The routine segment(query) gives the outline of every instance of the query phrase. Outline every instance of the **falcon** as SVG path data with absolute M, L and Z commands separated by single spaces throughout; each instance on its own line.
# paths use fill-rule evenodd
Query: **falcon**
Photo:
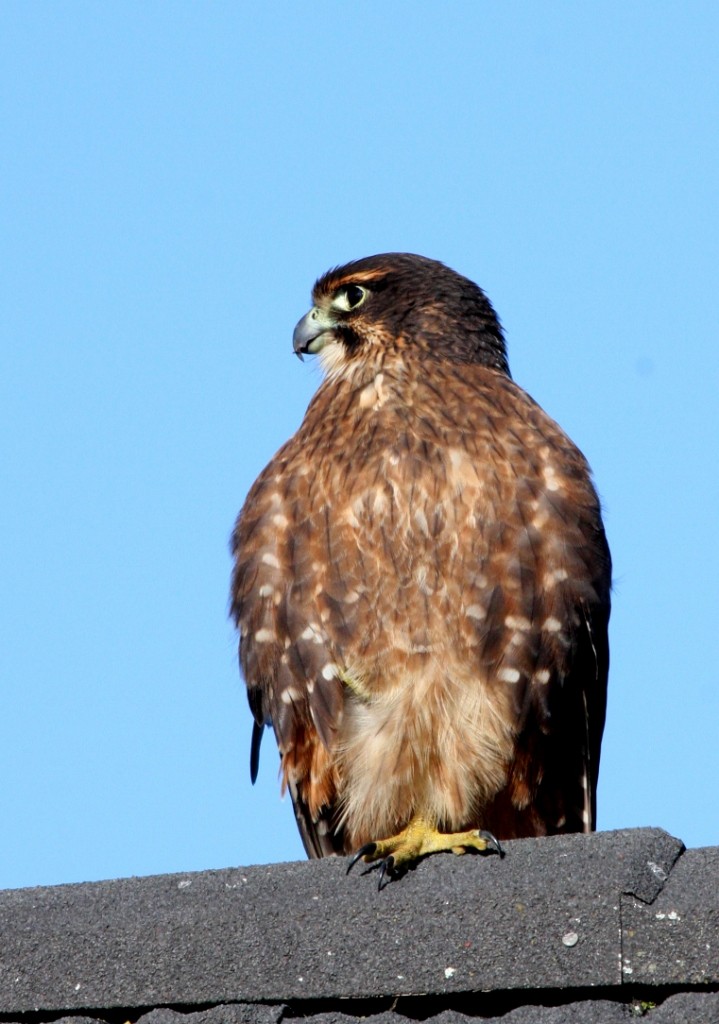
M 294 328 L 294 352 L 318 355 L 325 375 L 297 433 L 279 450 L 251 488 L 235 527 L 231 609 L 240 633 L 240 662 L 254 719 L 250 773 L 256 778 L 262 732 L 270 724 L 280 749 L 282 789 L 289 789 L 307 855 L 351 854 L 381 867 L 380 884 L 431 852 L 500 849 L 498 840 L 594 830 L 596 818 L 596 788 L 606 704 L 611 561 L 587 461 L 557 424 L 511 379 L 502 329 L 489 300 L 479 286 L 436 261 L 412 254 L 383 254 L 352 262 L 321 277 L 314 286 L 311 309 Z

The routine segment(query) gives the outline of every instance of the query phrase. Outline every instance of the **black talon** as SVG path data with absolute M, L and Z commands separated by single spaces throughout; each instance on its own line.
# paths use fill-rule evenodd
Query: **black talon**
M 391 855 L 381 861 L 379 872 L 378 891 L 382 891 L 385 886 L 392 880 L 392 872 L 394 865 L 394 859 Z
M 373 842 L 369 842 L 363 846 L 352 855 L 351 859 L 346 871 L 347 875 L 355 865 L 363 856 L 372 854 L 375 852 L 377 843 Z
M 494 849 L 501 858 L 505 855 L 505 852 L 497 839 L 492 833 L 485 830 L 479 830 L 478 835 L 487 842 L 489 848 Z

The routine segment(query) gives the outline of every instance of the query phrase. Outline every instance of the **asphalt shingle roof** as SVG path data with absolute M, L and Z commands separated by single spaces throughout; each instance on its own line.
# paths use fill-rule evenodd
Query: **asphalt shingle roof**
M 296 1015 L 318 1024 L 348 1024 L 362 1016 L 375 1024 L 396 1024 L 400 1016 L 457 1024 L 468 1016 L 500 1017 L 507 1024 L 535 1024 L 627 1020 L 633 1000 L 659 1004 L 646 1017 L 652 1021 L 693 1020 L 719 1021 L 719 924 L 719 848 L 690 850 L 658 828 L 508 842 L 506 857 L 434 856 L 378 893 L 376 872 L 345 874 L 346 860 L 336 859 L 0 892 L 0 1019 L 25 1021 L 96 1020 L 150 1024 L 273 1024 Z

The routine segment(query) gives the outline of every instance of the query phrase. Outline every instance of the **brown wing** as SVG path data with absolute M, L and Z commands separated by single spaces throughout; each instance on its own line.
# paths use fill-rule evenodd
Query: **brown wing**
M 307 614 L 311 603 L 316 604 L 318 581 L 327 576 L 332 566 L 317 563 L 313 549 L 311 467 L 299 455 L 295 438 L 279 452 L 252 487 L 237 523 L 232 545 L 236 558 L 232 590 L 232 609 L 240 634 L 240 666 L 248 687 L 248 698 L 255 720 L 252 739 L 251 770 L 253 782 L 257 772 L 260 744 L 265 725 L 272 725 L 281 755 L 283 787 L 289 789 L 306 852 L 312 857 L 325 856 L 342 849 L 342 831 L 336 820 L 337 781 L 329 752 L 334 745 L 342 704 L 341 682 L 327 667 L 334 663 L 328 637 L 320 615 Z
M 505 838 L 593 830 L 596 824 L 596 790 L 601 739 L 604 725 L 609 657 L 607 630 L 610 610 L 611 561 L 597 500 L 584 458 L 560 430 L 526 394 L 509 382 L 498 391 L 497 402 L 506 415 L 505 431 L 516 431 L 521 448 L 510 461 L 522 470 L 515 483 L 515 497 L 491 542 L 498 586 L 483 638 L 483 655 L 506 679 L 519 675 L 512 687 L 516 730 L 514 757 L 508 771 L 507 784 L 484 809 L 484 826 Z

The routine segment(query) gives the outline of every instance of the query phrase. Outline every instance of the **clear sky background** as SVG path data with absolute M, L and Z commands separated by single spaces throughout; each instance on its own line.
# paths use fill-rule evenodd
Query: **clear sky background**
M 662 826 L 692 846 L 719 844 L 718 319 L 719 7 L 713 2 L 391 2 L 91 2 L 7 0 L 0 7 L 0 571 L 0 885 L 9 887 L 241 865 L 303 857 L 289 800 L 279 800 L 276 749 L 268 733 L 255 789 L 248 774 L 251 720 L 236 663 L 236 639 L 227 615 L 230 528 L 253 479 L 298 424 L 320 377 L 317 365 L 293 358 L 290 336 L 317 276 L 332 265 L 380 251 L 409 250 L 442 260 L 484 286 L 505 324 L 513 375 L 575 439 L 594 467 L 615 564 L 610 697 L 599 793 L 599 827 Z

